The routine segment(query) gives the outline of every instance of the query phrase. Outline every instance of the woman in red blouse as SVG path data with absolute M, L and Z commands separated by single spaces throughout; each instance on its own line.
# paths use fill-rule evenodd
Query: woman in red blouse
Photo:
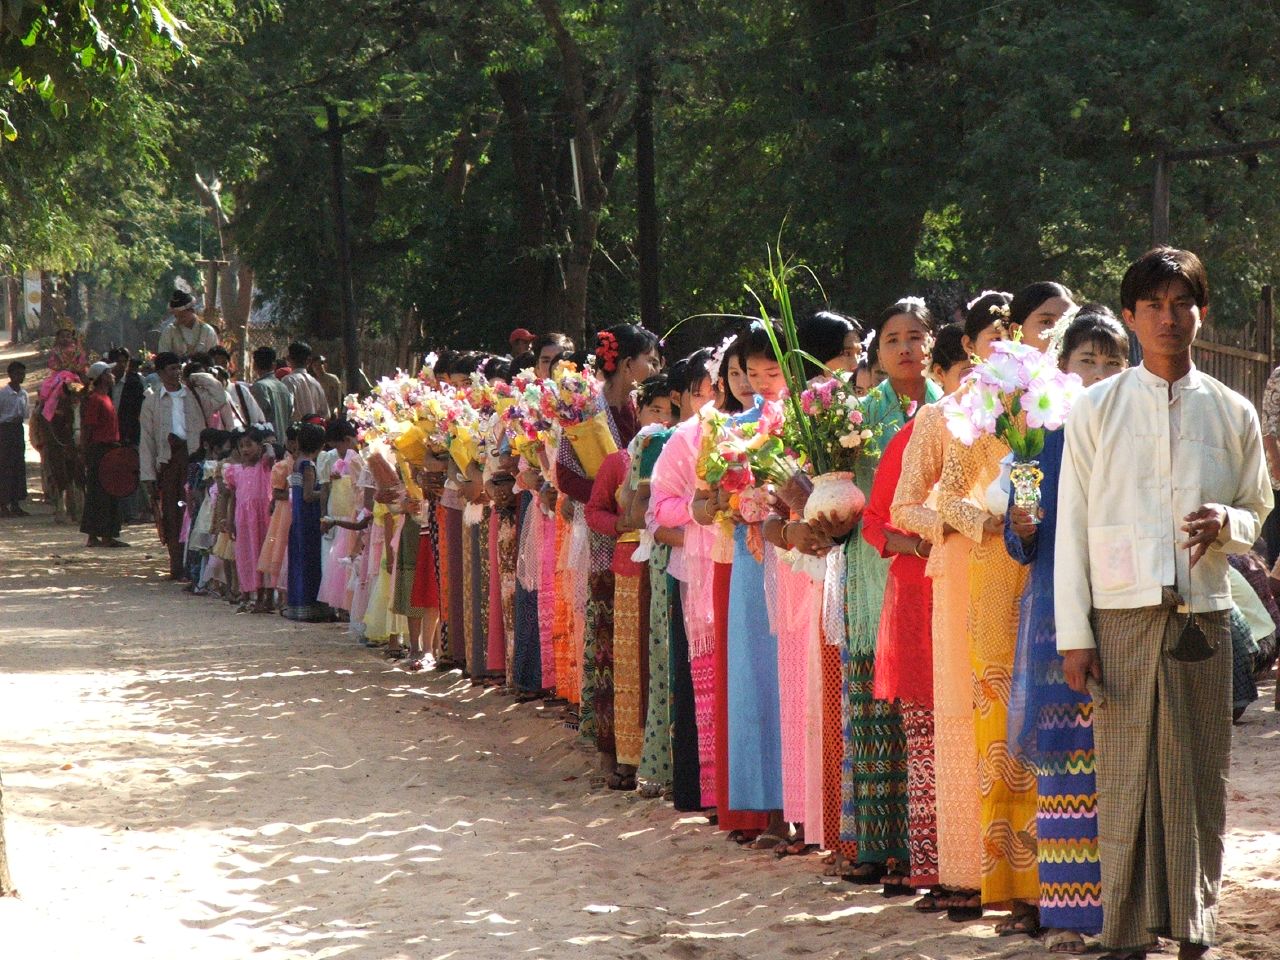
M 119 548 L 129 546 L 118 538 L 121 528 L 121 513 L 119 501 L 103 489 L 98 474 L 100 462 L 104 454 L 119 444 L 118 420 L 112 399 L 112 389 L 115 383 L 110 364 L 100 361 L 88 369 L 91 391 L 83 402 L 81 413 L 81 446 L 86 466 L 86 494 L 80 530 L 88 536 L 86 546 Z

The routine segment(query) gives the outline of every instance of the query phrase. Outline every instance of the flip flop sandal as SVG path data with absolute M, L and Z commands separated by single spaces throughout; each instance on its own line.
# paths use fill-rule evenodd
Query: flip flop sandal
M 913 908 L 918 912 L 926 914 L 944 912 L 947 908 L 941 905 L 939 901 L 945 897 L 945 893 L 940 890 L 928 892 L 922 896 L 913 904 Z
M 388 647 L 385 653 L 386 658 L 392 660 L 404 660 L 408 652 L 406 648 L 402 647 Z
M 768 851 L 775 850 L 778 846 L 787 843 L 786 839 L 772 834 L 762 833 L 753 841 L 749 845 L 750 849 L 762 851 Z
M 971 894 L 955 894 L 955 900 L 969 901 L 969 903 L 958 903 L 947 908 L 947 919 L 952 922 L 964 922 L 975 919 L 980 919 L 983 915 L 983 909 L 980 903 L 980 893 Z M 979 901 L 976 905 L 971 902 L 975 900 Z
M 883 882 L 882 897 L 886 899 L 890 899 L 907 896 L 912 896 L 916 894 L 916 888 L 908 883 Z
M 803 856 L 812 852 L 814 848 L 802 841 L 790 841 L 774 850 L 775 857 L 780 860 L 789 857 Z
M 634 791 L 636 787 L 636 781 L 634 775 L 624 775 L 615 773 L 607 779 L 607 788 L 613 791 Z
M 995 932 L 1001 937 L 1024 935 L 1034 938 L 1038 936 L 1041 930 L 1038 912 L 1027 912 L 1012 915 L 998 922 L 995 927 Z
M 841 875 L 844 880 L 855 885 L 865 885 L 872 886 L 880 884 L 884 865 L 872 862 L 863 862 L 857 864 L 852 872 Z
M 1044 946 L 1050 953 L 1065 954 L 1082 954 L 1088 951 L 1088 945 L 1080 934 L 1071 930 L 1055 930 L 1047 935 L 1044 941 Z

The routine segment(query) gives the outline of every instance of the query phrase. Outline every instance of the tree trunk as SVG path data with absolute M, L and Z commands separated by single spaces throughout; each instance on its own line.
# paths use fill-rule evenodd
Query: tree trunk
M 662 333 L 657 201 L 656 196 L 656 163 L 653 110 L 654 92 L 654 66 L 652 52 L 651 23 L 645 23 L 647 0 L 641 0 L 638 20 L 642 45 L 638 57 L 636 73 L 637 100 L 634 119 L 637 193 L 640 315 L 642 325 L 652 331 Z
M 336 106 L 326 104 L 327 131 L 326 135 L 330 148 L 332 183 L 332 202 L 334 215 L 341 296 L 343 363 L 346 387 L 349 393 L 363 393 L 365 385 L 360 367 L 360 356 L 348 220 L 345 199 L 345 181 L 343 147 L 343 130 Z
M 420 326 L 417 306 L 410 306 L 405 312 L 402 318 L 396 340 L 396 367 L 411 373 L 416 373 L 417 369 L 410 369 L 410 363 L 414 345 L 420 336 Z
M 4 820 L 3 787 L 2 780 L 0 780 L 0 897 L 15 895 L 17 892 L 13 885 L 7 859 L 7 850 L 4 832 Z
M 522 75 L 511 71 L 502 71 L 492 75 L 495 87 L 502 101 L 507 123 L 515 191 L 516 256 L 514 270 L 516 324 L 538 332 L 547 332 L 556 324 L 563 295 L 559 267 L 541 252 L 551 247 L 555 241 L 548 235 L 549 219 L 544 197 L 544 184 L 539 172 L 537 142 L 527 107 Z
M 220 271 L 219 281 L 222 316 L 226 332 L 232 342 L 231 351 L 233 365 L 243 378 L 249 369 L 246 356 L 246 332 L 251 303 L 254 272 L 241 258 L 235 239 L 235 223 L 228 217 L 221 199 L 221 184 L 215 177 L 208 182 L 198 173 L 194 173 L 193 180 L 197 196 L 208 213 L 219 239 L 219 259 L 229 260 L 229 265 Z M 236 200 L 242 198 L 242 189 Z
M 580 203 L 570 220 L 572 225 L 565 267 L 565 332 L 579 345 L 585 340 L 587 313 L 587 288 L 599 223 L 599 215 L 608 194 L 600 174 L 598 154 L 598 139 L 587 104 L 584 67 L 580 50 L 562 21 L 558 0 L 536 0 L 560 54 L 564 92 L 569 104 L 574 131 Z

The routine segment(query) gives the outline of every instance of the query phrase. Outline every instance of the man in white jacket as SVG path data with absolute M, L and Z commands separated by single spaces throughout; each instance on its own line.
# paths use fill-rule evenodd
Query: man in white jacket
M 1059 494 L 1055 578 L 1057 634 L 1066 681 L 1077 692 L 1093 691 L 1104 917 L 1101 940 L 1116 958 L 1140 958 L 1162 935 L 1179 941 L 1181 960 L 1200 958 L 1215 941 L 1231 734 L 1232 651 L 1228 619 L 1231 602 L 1226 554 L 1250 550 L 1273 503 L 1258 418 L 1250 402 L 1194 367 L 1190 350 L 1208 306 L 1208 275 L 1195 253 L 1165 247 L 1151 250 L 1129 268 L 1120 286 L 1124 320 L 1143 346 L 1144 363 L 1087 390 L 1068 419 Z

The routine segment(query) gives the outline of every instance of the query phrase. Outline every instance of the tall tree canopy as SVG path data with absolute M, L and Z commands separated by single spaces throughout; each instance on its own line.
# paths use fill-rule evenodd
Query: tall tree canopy
M 1114 301 L 1119 271 L 1149 243 L 1152 159 L 1158 150 L 1280 137 L 1273 43 L 1280 11 L 1239 0 L 1090 0 L 1065 7 L 1042 0 L 495 0 L 482 4 L 427 0 L 190 0 L 180 3 L 3 3 L 0 52 L 25 57 L 0 102 L 19 139 L 0 148 L 0 256 L 22 263 L 111 270 L 135 296 L 171 264 L 190 258 L 205 195 L 192 184 L 217 185 L 223 242 L 255 273 L 257 287 L 297 329 L 334 337 L 342 314 L 330 164 L 332 137 L 342 136 L 356 303 L 366 332 L 388 332 L 415 305 L 432 343 L 499 348 L 513 326 L 582 332 L 637 315 L 640 284 L 637 153 L 652 142 L 663 326 L 694 313 L 745 308 L 743 284 L 757 279 L 765 247 L 785 221 L 784 245 L 813 267 L 835 307 L 866 316 L 903 293 L 946 289 L 952 296 L 1052 277 L 1088 296 Z M 1172 240 L 1202 252 L 1210 266 L 1220 320 L 1243 320 L 1280 263 L 1276 159 L 1263 153 L 1178 165 L 1173 173 Z M 103 46 L 82 15 L 96 15 L 109 42 Z

